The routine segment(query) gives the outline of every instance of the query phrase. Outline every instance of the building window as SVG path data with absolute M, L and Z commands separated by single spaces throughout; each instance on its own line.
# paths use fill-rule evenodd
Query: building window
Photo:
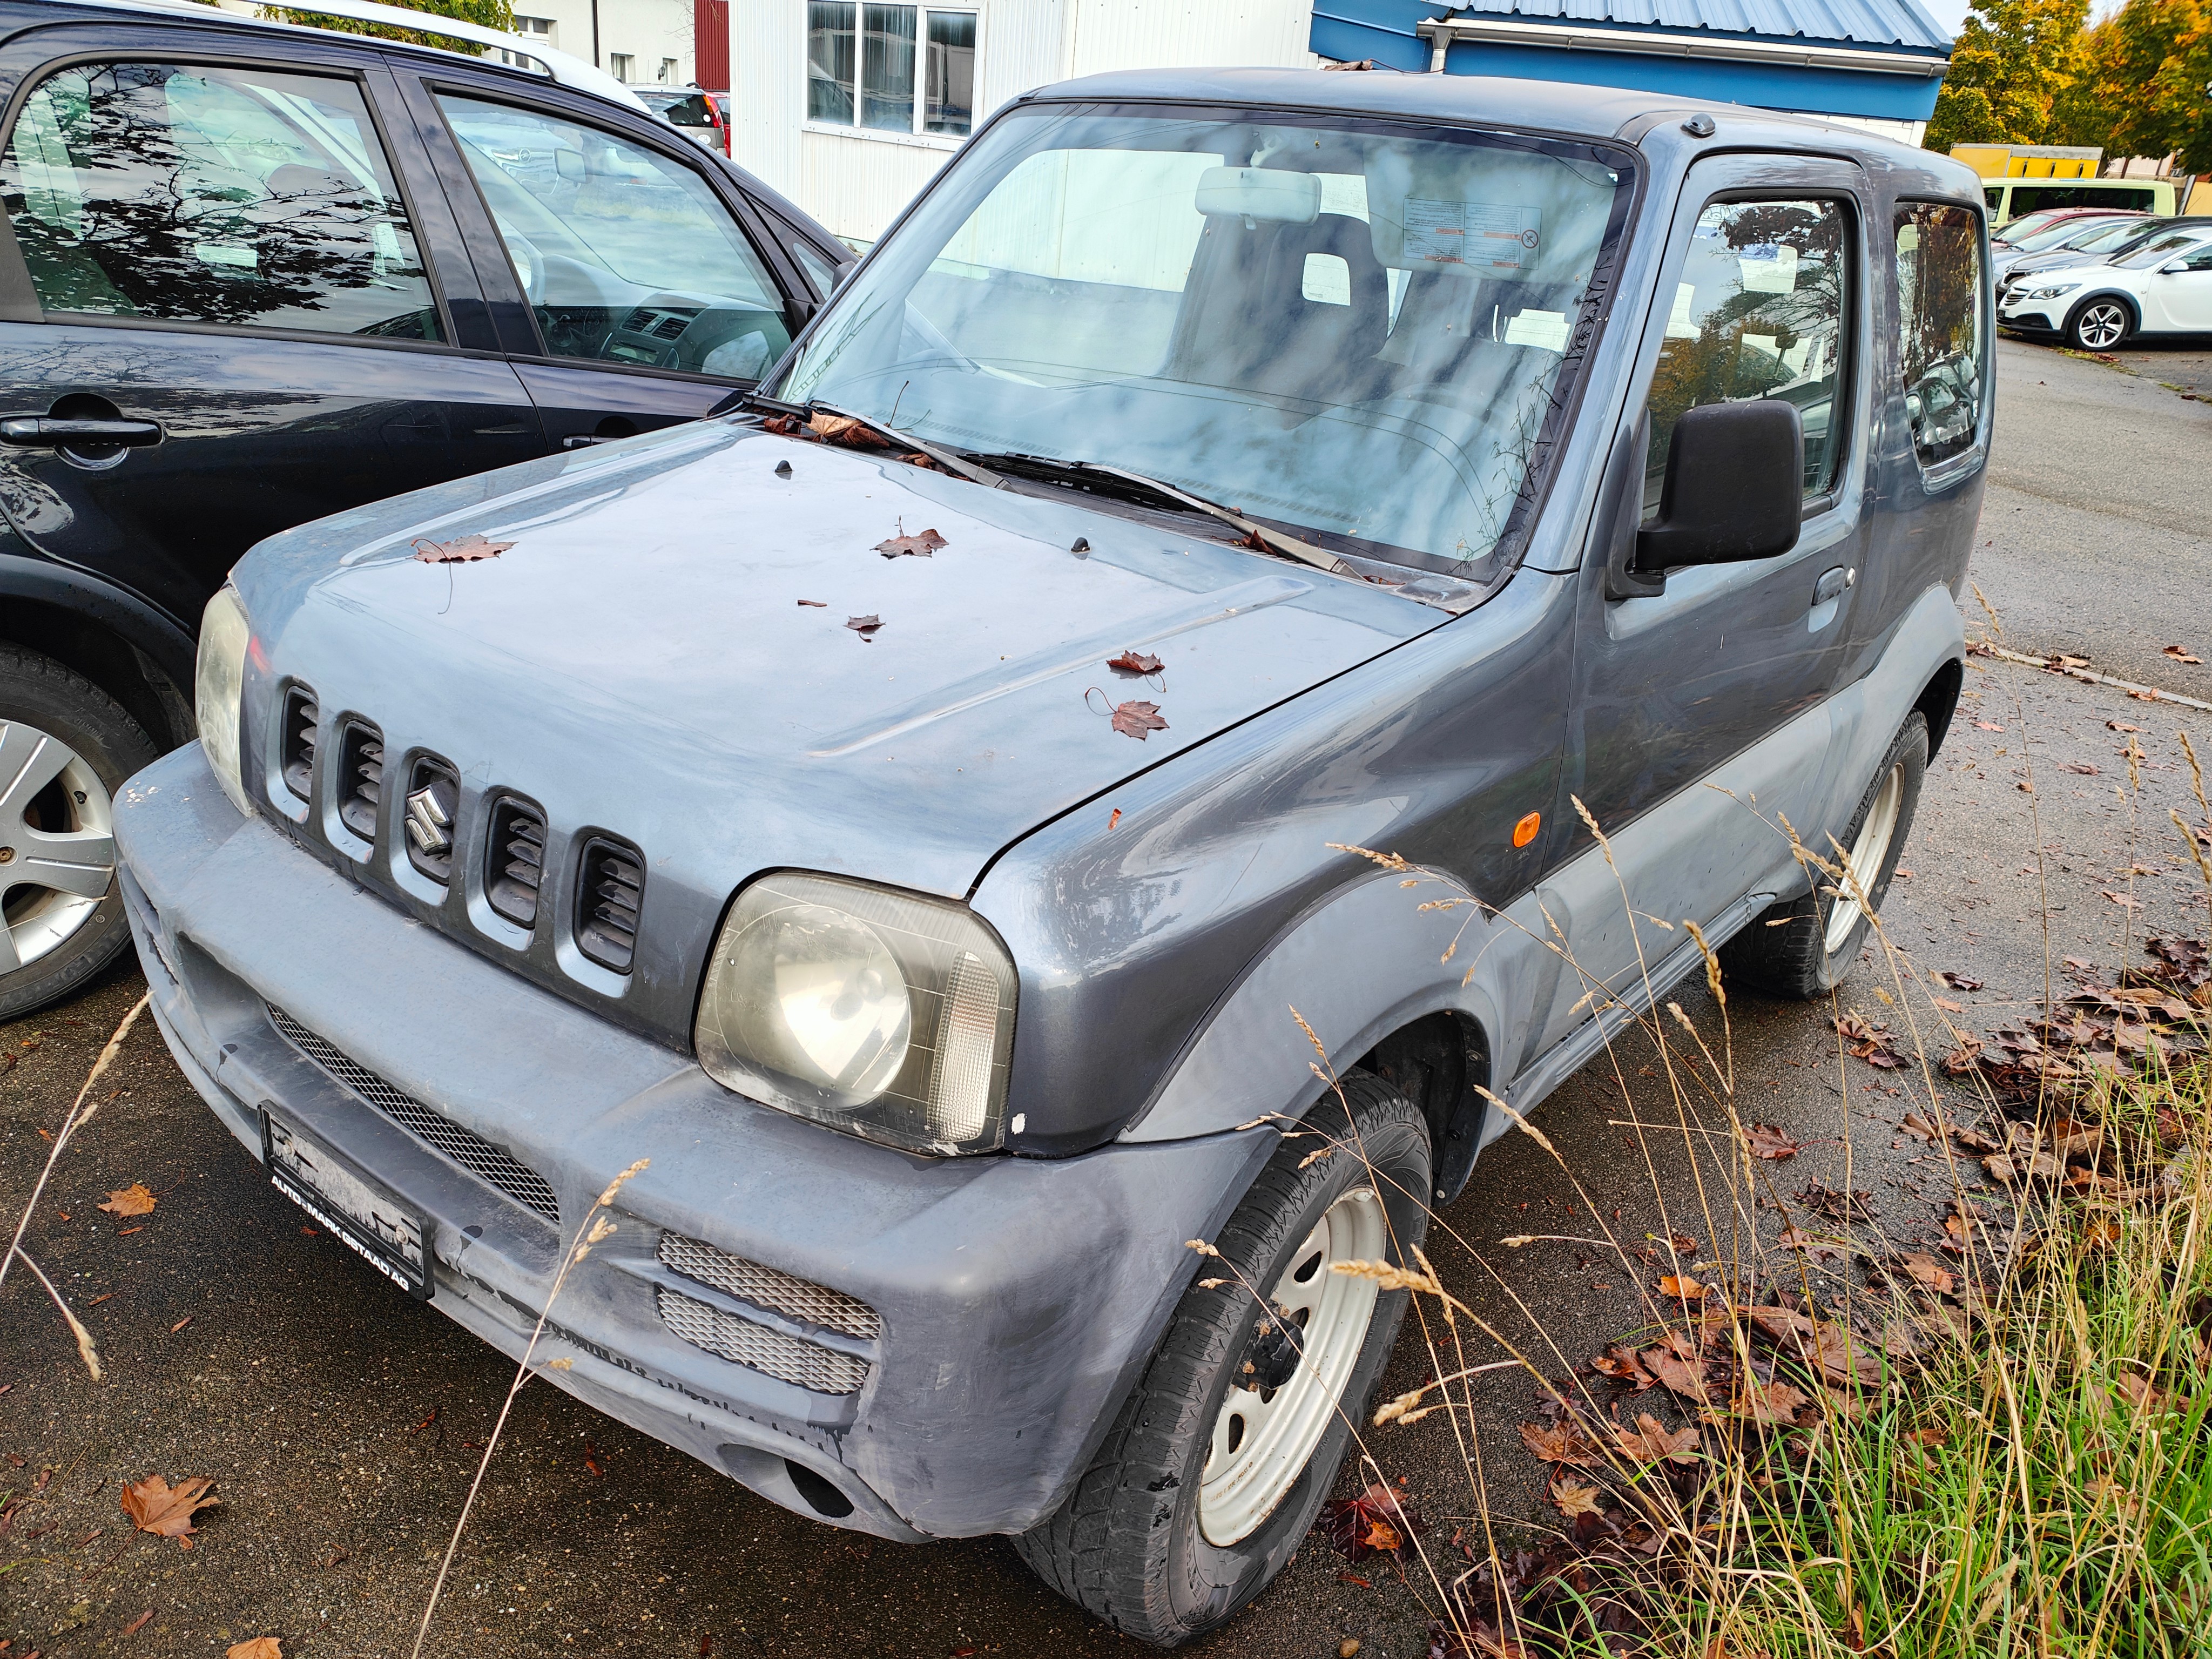
M 548 18 L 521 15 L 518 14 L 514 18 L 513 33 L 544 45 L 550 48 L 557 48 L 558 44 L 555 21 Z M 496 52 L 497 60 L 511 67 L 535 67 L 534 60 L 527 61 L 513 52 L 502 49 Z
M 659 60 L 659 82 L 664 85 L 675 85 L 679 83 L 680 59 L 664 58 Z
M 627 85 L 632 82 L 635 60 L 634 55 L 623 53 L 609 53 L 607 58 L 608 72 L 616 79 Z
M 874 131 L 966 137 L 973 126 L 977 15 L 969 11 L 853 0 L 808 0 L 808 120 Z

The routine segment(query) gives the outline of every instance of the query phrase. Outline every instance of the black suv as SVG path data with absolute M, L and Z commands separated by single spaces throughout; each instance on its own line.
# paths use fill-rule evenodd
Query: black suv
M 204 604 L 242 552 L 273 532 L 400 492 L 701 416 L 773 366 L 853 256 L 788 201 L 645 113 L 532 67 L 216 13 L 0 0 L 0 1018 L 26 1012 L 81 986 L 129 941 L 113 881 L 111 796 L 124 778 L 192 733 L 194 638 Z

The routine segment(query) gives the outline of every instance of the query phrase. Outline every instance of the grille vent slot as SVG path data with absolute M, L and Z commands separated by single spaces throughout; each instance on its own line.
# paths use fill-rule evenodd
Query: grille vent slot
M 869 1368 L 866 1361 L 772 1329 L 663 1286 L 655 1286 L 657 1309 L 666 1328 L 684 1340 L 732 1362 L 812 1392 L 843 1396 L 857 1392 L 866 1382 Z
M 450 883 L 459 793 L 457 775 L 452 767 L 439 759 L 418 757 L 410 769 L 408 792 L 402 819 L 410 862 L 421 872 L 443 885 Z
M 536 808 L 514 798 L 501 799 L 494 809 L 487 856 L 486 896 L 493 910 L 524 929 L 535 927 L 542 880 L 546 835 L 544 817 Z
M 340 745 L 337 810 L 340 819 L 354 833 L 372 842 L 376 839 L 382 787 L 383 743 L 380 732 L 373 726 L 356 720 L 343 726 Z
M 541 1176 L 508 1154 L 386 1081 L 307 1029 L 274 1004 L 267 1004 L 268 1017 L 277 1030 L 313 1062 L 407 1133 L 509 1198 L 557 1227 L 560 1213 L 553 1188 Z
M 657 1249 L 659 1260 L 674 1272 L 762 1308 L 865 1340 L 875 1340 L 880 1334 L 881 1321 L 875 1310 L 851 1296 L 719 1249 L 712 1245 L 675 1233 L 663 1233 Z
M 319 707 L 313 691 L 297 685 L 288 691 L 284 699 L 281 734 L 280 766 L 282 779 L 289 792 L 304 802 L 310 799 L 318 738 Z
M 578 948 L 587 958 L 619 974 L 631 970 L 646 872 L 641 855 L 633 848 L 604 838 L 594 838 L 586 843 L 580 861 L 575 933 Z

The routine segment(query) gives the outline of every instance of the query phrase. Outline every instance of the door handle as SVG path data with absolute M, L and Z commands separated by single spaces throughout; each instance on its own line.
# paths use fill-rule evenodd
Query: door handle
M 1811 604 L 1816 607 L 1836 599 L 1855 584 L 1856 569 L 1838 567 L 1826 571 L 1817 580 Z
M 22 416 L 0 420 L 0 443 L 19 447 L 136 447 L 154 446 L 162 440 L 162 428 L 155 422 L 138 420 L 67 419 L 46 416 Z

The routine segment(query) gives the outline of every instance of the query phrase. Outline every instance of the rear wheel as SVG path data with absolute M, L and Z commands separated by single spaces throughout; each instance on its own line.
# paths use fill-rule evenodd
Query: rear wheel
M 1297 1550 L 1328 1492 L 1387 1362 L 1409 1294 L 1332 1268 L 1350 1261 L 1408 1261 L 1425 1235 L 1431 1158 L 1424 1115 L 1377 1077 L 1356 1072 L 1343 1085 L 1351 1115 L 1330 1095 L 1309 1115 L 1304 1127 L 1322 1133 L 1286 1138 L 1216 1241 L 1222 1259 L 1208 1261 L 1098 1452 L 1060 1512 L 1015 1542 L 1024 1559 L 1054 1589 L 1119 1629 L 1166 1648 L 1221 1624 L 1263 1590 Z M 1244 1287 L 1266 1287 L 1264 1305 Z
M 1859 893 L 1878 911 L 1910 832 L 1929 756 L 1926 716 L 1915 709 L 1895 737 L 1846 828 L 1836 839 L 1844 851 L 1825 839 L 1808 849 L 1849 869 L 1853 879 L 1838 883 L 1823 872 L 1809 872 L 1814 891 L 1771 907 L 1722 948 L 1721 958 L 1729 974 L 1777 996 L 1802 1000 L 1821 995 L 1842 983 L 1854 968 L 1872 921 Z
M 0 1019 L 22 1015 L 78 990 L 128 947 L 129 933 L 116 881 L 112 799 L 125 779 L 156 757 L 156 747 L 122 707 L 92 683 L 46 656 L 0 643 Z
M 2117 298 L 2101 297 L 2087 301 L 2069 319 L 2065 328 L 2068 337 L 2076 348 L 2094 352 L 2109 351 L 2123 342 L 2133 326 L 2133 318 L 2127 306 Z

